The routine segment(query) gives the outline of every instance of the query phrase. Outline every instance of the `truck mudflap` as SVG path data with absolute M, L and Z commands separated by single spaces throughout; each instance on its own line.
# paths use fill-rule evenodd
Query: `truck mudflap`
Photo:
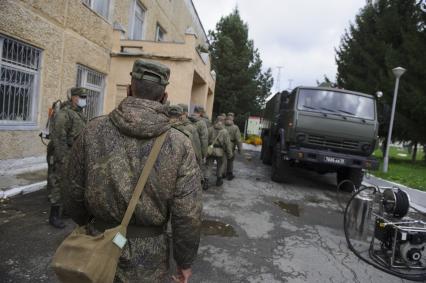
M 337 167 L 342 167 L 359 168 L 371 170 L 377 170 L 379 167 L 379 162 L 373 157 L 369 157 L 353 155 L 322 150 L 312 149 L 300 147 L 290 147 L 287 153 L 288 159 L 300 162 L 305 162 L 321 164 L 326 164 L 330 166 Z

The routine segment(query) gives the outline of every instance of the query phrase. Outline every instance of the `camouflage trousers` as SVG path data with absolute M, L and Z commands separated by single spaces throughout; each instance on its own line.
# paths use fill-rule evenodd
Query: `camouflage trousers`
M 168 275 L 169 267 L 169 256 L 170 250 L 169 239 L 166 233 L 157 237 L 139 238 L 129 238 L 127 243 L 123 250 L 123 252 L 118 265 L 114 283 L 119 283 L 148 282 L 157 283 L 170 282 L 170 279 Z
M 234 166 L 233 168 L 234 157 L 236 155 L 232 155 L 234 156 L 230 159 L 227 159 L 226 173 L 229 174 L 233 173 L 233 170 Z
M 60 183 L 61 179 L 59 174 L 60 170 L 59 166 L 54 162 L 53 150 L 53 146 L 50 142 L 47 148 L 47 155 L 46 160 L 47 158 L 48 167 L 47 184 L 48 198 L 52 206 L 53 205 L 60 205 L 61 203 L 61 187 Z
M 206 172 L 206 178 L 208 179 L 212 177 L 214 168 L 214 162 L 215 160 L 217 165 L 216 170 L 216 176 L 221 178 L 224 171 L 223 160 L 225 159 L 226 161 L 226 157 L 214 157 L 212 156 L 207 158 L 206 167 L 207 167 Z

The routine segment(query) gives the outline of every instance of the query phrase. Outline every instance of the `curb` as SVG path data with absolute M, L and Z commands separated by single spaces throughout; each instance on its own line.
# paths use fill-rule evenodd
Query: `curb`
M 41 190 L 46 188 L 47 184 L 47 181 L 43 181 L 39 182 L 28 185 L 16 187 L 4 191 L 0 191 L 0 199 L 8 198 L 21 194 L 26 194 Z

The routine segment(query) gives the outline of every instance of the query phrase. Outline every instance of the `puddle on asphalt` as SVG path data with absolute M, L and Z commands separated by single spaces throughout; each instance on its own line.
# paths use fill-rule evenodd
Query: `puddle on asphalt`
M 230 224 L 226 224 L 218 221 L 210 220 L 203 220 L 202 223 L 202 234 L 206 236 L 211 236 L 232 237 L 237 237 L 237 235 L 234 229 Z
M 29 172 L 28 172 L 16 175 L 17 180 L 18 179 L 21 179 L 29 181 L 41 181 L 46 180 L 47 176 L 47 171 L 45 170 L 39 170 L 41 171 Z
M 275 204 L 281 208 L 281 209 L 290 214 L 294 216 L 299 217 L 300 215 L 300 209 L 298 204 L 287 203 L 282 201 L 274 201 L 274 205 Z

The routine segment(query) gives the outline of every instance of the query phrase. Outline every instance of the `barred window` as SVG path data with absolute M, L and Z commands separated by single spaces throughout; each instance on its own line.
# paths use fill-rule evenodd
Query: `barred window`
M 131 15 L 129 39 L 136 40 L 142 40 L 143 38 L 143 33 L 145 17 L 146 10 L 144 8 L 140 3 L 138 0 L 134 0 L 132 4 L 132 15 Z
M 104 85 L 105 75 L 82 65 L 77 65 L 77 79 L 76 86 L 88 88 L 89 92 L 87 99 L 87 107 L 85 108 L 85 112 L 89 120 L 102 114 L 103 99 L 104 91 Z
M 36 113 L 38 93 L 38 80 L 40 73 L 40 66 L 41 50 L 14 39 L 9 38 L 0 34 L 0 128 L 15 126 L 36 126 Z

